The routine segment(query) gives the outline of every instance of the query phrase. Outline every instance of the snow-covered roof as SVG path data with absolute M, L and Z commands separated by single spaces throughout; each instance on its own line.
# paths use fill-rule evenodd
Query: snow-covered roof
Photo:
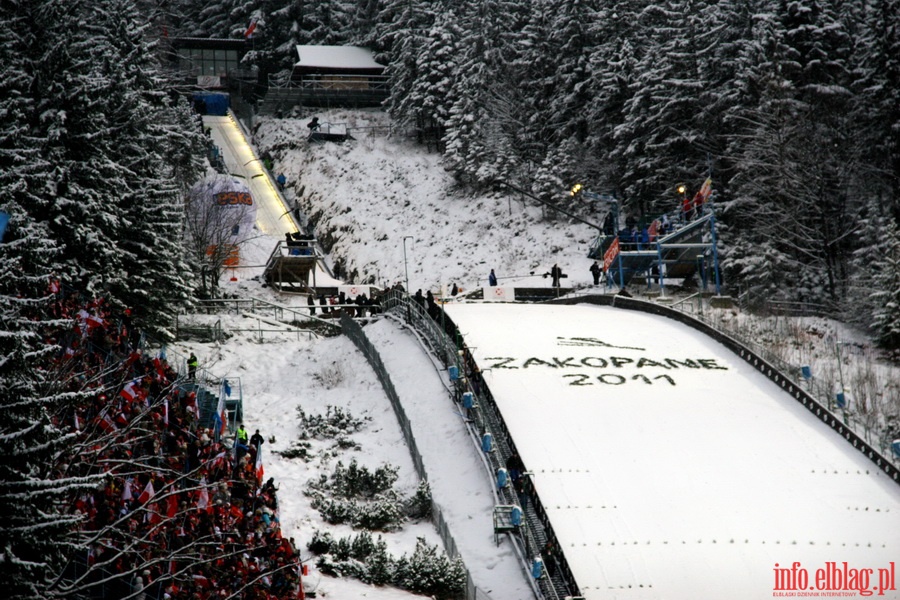
M 374 69 L 383 70 L 384 66 L 377 63 L 372 52 L 368 49 L 354 46 L 302 45 L 297 45 L 298 61 L 294 67 L 322 69 L 361 70 L 369 70 Z

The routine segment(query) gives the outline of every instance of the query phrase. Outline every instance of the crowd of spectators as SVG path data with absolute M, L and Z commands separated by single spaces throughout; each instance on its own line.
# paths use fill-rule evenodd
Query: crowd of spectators
M 76 401 L 57 417 L 56 426 L 76 432 L 80 441 L 70 458 L 58 466 L 60 476 L 104 474 L 103 483 L 92 493 L 72 499 L 70 510 L 81 515 L 81 532 L 90 543 L 87 555 L 73 562 L 75 573 L 97 583 L 92 597 L 165 598 L 199 600 L 234 596 L 254 600 L 276 600 L 303 597 L 300 581 L 300 558 L 292 540 L 281 537 L 275 481 L 263 481 L 260 437 L 250 446 L 237 445 L 226 428 L 216 431 L 197 403 L 197 386 L 169 364 L 164 350 L 152 354 L 145 351 L 128 312 L 115 311 L 101 300 L 82 301 L 77 294 L 63 294 L 55 281 L 50 289 L 58 293 L 53 315 L 74 324 L 51 339 L 61 347 L 57 367 Z

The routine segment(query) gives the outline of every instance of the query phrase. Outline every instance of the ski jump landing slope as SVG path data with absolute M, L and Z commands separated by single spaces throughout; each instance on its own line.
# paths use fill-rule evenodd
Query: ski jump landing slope
M 835 432 L 812 416 L 804 407 L 718 342 L 665 317 L 594 305 L 527 305 L 490 303 L 446 306 L 482 371 L 545 508 L 562 550 L 585 599 L 753 599 L 792 594 L 805 581 L 804 596 L 825 597 L 842 588 L 865 589 L 876 597 L 900 598 L 885 577 L 896 575 L 900 546 L 900 488 Z

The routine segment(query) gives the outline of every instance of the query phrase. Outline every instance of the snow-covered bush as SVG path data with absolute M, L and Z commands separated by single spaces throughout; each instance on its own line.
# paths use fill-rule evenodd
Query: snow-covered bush
M 464 566 L 460 558 L 451 559 L 438 551 L 438 546 L 429 546 L 423 538 L 418 538 L 415 553 L 409 559 L 405 556 L 396 562 L 394 578 L 395 585 L 413 592 L 441 600 L 447 600 L 461 597 L 465 589 L 466 575 Z
M 431 519 L 432 515 L 433 503 L 431 489 L 429 483 L 424 480 L 420 482 L 415 494 L 410 499 L 407 506 L 407 516 L 411 519 L 417 520 L 422 519 Z
M 451 559 L 439 551 L 438 546 L 429 546 L 423 538 L 419 538 L 413 555 L 395 559 L 389 555 L 385 541 L 379 536 L 374 540 L 368 532 L 335 540 L 329 535 L 316 531 L 308 547 L 310 551 L 319 555 L 316 563 L 320 572 L 330 575 L 355 577 L 366 583 L 377 585 L 393 585 L 412 592 L 441 600 L 449 600 L 461 597 L 465 589 L 466 573 L 461 559 Z

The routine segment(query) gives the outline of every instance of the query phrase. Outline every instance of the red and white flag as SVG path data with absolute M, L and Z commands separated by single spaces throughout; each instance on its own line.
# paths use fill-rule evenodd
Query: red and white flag
M 139 389 L 139 378 L 131 381 L 125 385 L 119 395 L 130 402 L 134 400 L 138 395 Z
M 209 503 L 209 494 L 206 487 L 206 482 L 204 477 L 200 481 L 200 487 L 198 500 L 197 505 L 198 509 L 202 511 L 208 507 Z
M 604 255 L 603 267 L 603 271 L 606 272 L 609 270 L 613 262 L 619 253 L 619 239 L 617 236 L 610 245 Z
M 152 484 L 152 480 L 147 483 L 145 488 L 138 498 L 138 502 L 142 504 L 146 503 L 155 496 L 155 491 Z
M 257 451 L 255 465 L 255 470 L 258 481 L 261 484 L 263 480 L 264 473 L 264 469 L 262 459 L 262 450 L 261 445 L 257 447 Z
M 245 39 L 251 38 L 257 26 L 257 20 L 258 20 L 255 16 L 251 21 L 247 29 L 244 34 Z
M 173 518 L 177 514 L 178 506 L 178 502 L 177 495 L 173 493 L 168 497 L 167 501 L 167 505 L 166 516 L 169 518 Z
M 118 428 L 110 417 L 108 413 L 97 419 L 97 423 L 100 428 L 106 433 L 110 433 L 114 432 L 118 430 Z
M 89 331 L 93 331 L 96 327 L 102 327 L 105 323 L 104 319 L 99 316 L 95 315 L 90 315 L 87 319 L 86 323 Z
M 699 206 L 707 202 L 711 194 L 711 190 L 712 180 L 708 177 L 704 182 L 701 187 L 698 191 L 694 198 L 694 205 Z
M 218 416 L 219 434 L 220 436 L 225 434 L 226 428 L 226 412 L 225 397 L 223 393 L 219 398 L 217 407 L 216 411 Z

